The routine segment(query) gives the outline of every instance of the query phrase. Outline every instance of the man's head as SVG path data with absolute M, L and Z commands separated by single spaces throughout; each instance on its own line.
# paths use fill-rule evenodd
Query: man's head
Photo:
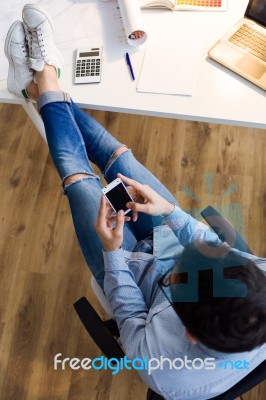
M 192 244 L 185 248 L 180 261 L 174 268 L 170 277 L 170 290 L 172 305 L 191 336 L 210 348 L 227 353 L 249 351 L 266 342 L 266 277 L 256 265 L 236 251 L 225 245 L 217 246 L 217 257 L 214 257 L 215 245 L 206 243 L 202 253 L 202 242 L 199 246 Z M 211 256 L 207 257 L 209 248 Z

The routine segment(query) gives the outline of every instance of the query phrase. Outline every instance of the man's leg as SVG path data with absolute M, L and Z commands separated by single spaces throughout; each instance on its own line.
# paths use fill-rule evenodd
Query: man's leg
M 98 176 L 96 176 L 89 162 L 82 136 L 73 116 L 70 98 L 62 92 L 58 84 L 55 69 L 47 64 L 42 72 L 36 72 L 35 78 L 39 92 L 38 105 L 42 117 L 44 122 L 50 152 L 63 183 L 64 192 L 68 197 L 76 233 L 85 258 L 93 274 L 100 285 L 103 286 L 104 270 L 104 265 L 102 253 L 102 246 L 95 231 L 94 225 L 98 215 L 100 200 L 102 194 L 101 190 L 102 186 Z M 136 243 L 136 239 L 129 227 L 125 223 L 123 247 L 127 250 L 132 250 Z M 30 95 L 32 95 L 30 86 L 26 89 Z
M 6 53 L 9 59 L 11 75 L 10 80 L 16 80 L 15 88 L 11 88 L 13 93 L 20 95 L 25 94 L 33 99 L 38 100 L 38 104 L 44 123 L 51 155 L 63 182 L 64 191 L 68 196 L 77 235 L 87 262 L 99 284 L 103 285 L 104 267 L 102 253 L 102 248 L 94 228 L 94 224 L 97 218 L 102 186 L 90 165 L 86 152 L 84 142 L 74 118 L 71 103 L 67 95 L 64 95 L 59 86 L 57 80 L 60 76 L 62 68 L 62 58 L 53 39 L 53 24 L 51 18 L 46 11 L 37 5 L 29 4 L 24 7 L 22 13 L 23 23 L 16 23 L 9 31 L 5 46 Z M 123 247 L 130 250 L 134 247 L 136 240 L 128 225 L 125 225 Z M 117 150 L 116 144 L 111 153 Z
M 97 217 L 101 194 L 101 185 L 98 178 L 92 169 L 88 160 L 84 143 L 71 109 L 72 106 L 67 96 L 63 94 L 58 84 L 57 79 L 60 75 L 62 67 L 62 60 L 53 40 L 53 31 L 52 22 L 46 11 L 36 5 L 29 4 L 24 7 L 22 12 L 23 22 L 17 21 L 9 29 L 5 42 L 5 53 L 9 61 L 8 90 L 19 97 L 29 97 L 38 101 L 39 106 L 44 122 L 51 154 L 63 182 L 64 190 L 68 196 L 76 230 L 84 255 L 89 266 L 99 283 L 103 285 L 104 267 L 102 252 L 102 248 L 94 228 L 94 224 Z M 127 224 L 125 225 L 124 244 L 124 249 L 132 249 L 135 245 L 136 239 Z M 117 150 L 116 146 L 113 151 Z

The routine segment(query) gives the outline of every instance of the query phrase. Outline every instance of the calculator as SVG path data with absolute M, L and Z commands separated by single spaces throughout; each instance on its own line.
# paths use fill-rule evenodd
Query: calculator
M 97 47 L 87 48 L 78 48 L 76 54 L 75 74 L 74 79 L 74 83 L 76 84 L 95 83 L 99 83 L 101 80 L 101 74 L 102 52 L 102 46 Z

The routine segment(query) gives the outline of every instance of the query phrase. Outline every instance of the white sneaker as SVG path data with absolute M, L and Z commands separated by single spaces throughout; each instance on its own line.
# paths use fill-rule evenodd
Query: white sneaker
M 9 66 L 7 82 L 7 87 L 9 92 L 18 96 L 21 97 L 29 98 L 27 94 L 26 89 L 29 84 L 33 79 L 33 72 L 30 68 L 29 63 L 27 46 L 25 34 L 23 24 L 21 21 L 17 21 L 12 24 L 6 36 L 4 50 L 9 63 Z
M 33 4 L 28 4 L 23 7 L 22 15 L 29 51 L 29 59 L 31 68 L 36 71 L 42 71 L 45 64 L 51 65 L 56 67 L 58 79 L 60 76 L 63 63 L 63 60 L 55 44 L 53 37 L 53 25 L 52 20 L 48 13 L 45 10 L 38 6 Z

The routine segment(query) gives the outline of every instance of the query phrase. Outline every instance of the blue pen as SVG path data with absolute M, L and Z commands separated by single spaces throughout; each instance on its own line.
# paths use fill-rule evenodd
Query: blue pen
M 130 54 L 126 53 L 126 61 L 129 67 L 131 75 L 133 80 L 135 80 L 135 78 L 132 66 L 129 55 Z

